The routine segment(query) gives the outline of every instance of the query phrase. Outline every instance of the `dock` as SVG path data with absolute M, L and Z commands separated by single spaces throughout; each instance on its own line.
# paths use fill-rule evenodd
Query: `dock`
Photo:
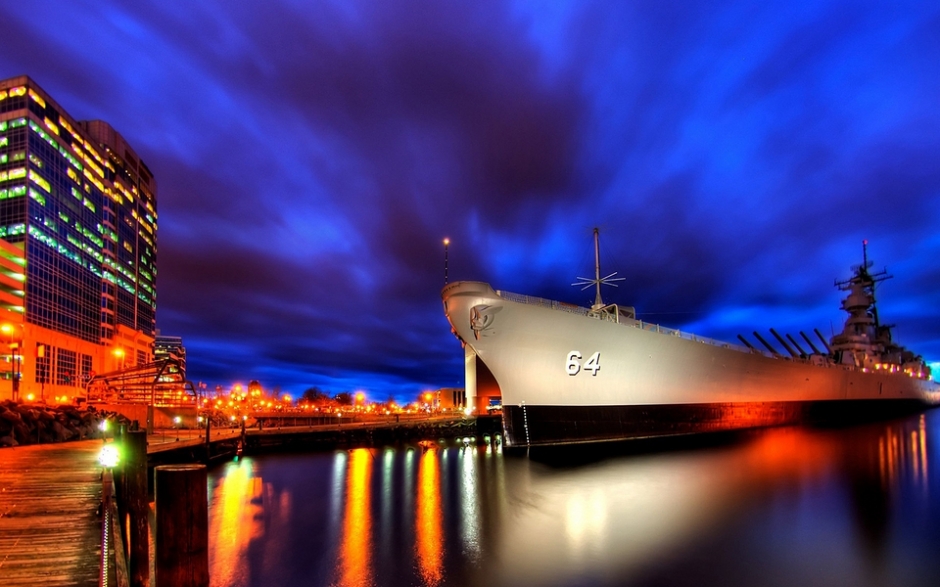
M 101 536 L 101 521 L 97 514 L 101 493 L 101 468 L 96 461 L 102 445 L 102 440 L 86 440 L 55 444 L 46 444 L 0 449 L 0 584 L 5 587 L 26 586 L 98 586 Z
M 101 467 L 97 460 L 104 442 L 100 439 L 0 448 L 0 587 L 45 586 L 93 587 L 99 585 L 102 521 L 98 514 L 102 492 Z M 486 417 L 478 419 L 428 418 L 394 421 L 352 421 L 342 424 L 292 425 L 273 419 L 257 429 L 225 428 L 211 430 L 208 443 L 202 430 L 161 430 L 148 436 L 147 454 L 149 467 L 167 463 L 206 462 L 231 456 L 240 448 L 250 452 L 309 450 L 378 443 L 409 442 L 417 439 L 489 434 L 498 430 L 498 418 Z

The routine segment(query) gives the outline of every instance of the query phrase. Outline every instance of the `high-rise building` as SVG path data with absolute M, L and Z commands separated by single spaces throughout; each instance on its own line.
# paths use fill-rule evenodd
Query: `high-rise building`
M 0 81 L 0 358 L 0 399 L 15 397 L 67 401 L 84 395 L 83 384 L 94 375 L 151 361 L 155 329 L 156 289 L 156 184 L 149 169 L 114 128 L 101 121 L 76 121 L 29 77 L 23 76 Z
M 154 360 L 169 359 L 176 360 L 179 364 L 179 372 L 185 379 L 186 350 L 181 337 L 173 336 L 161 335 L 158 329 L 153 346 L 154 352 L 153 351 Z

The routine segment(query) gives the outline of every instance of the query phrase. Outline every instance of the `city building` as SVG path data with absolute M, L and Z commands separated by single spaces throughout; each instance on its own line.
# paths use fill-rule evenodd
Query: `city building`
M 163 335 L 158 332 L 154 342 L 154 360 L 169 359 L 173 359 L 179 362 L 181 375 L 185 378 L 185 373 L 186 351 L 181 337 Z
M 439 407 L 444 410 L 463 410 L 466 406 L 466 396 L 465 389 L 461 388 L 440 388 L 436 394 L 439 400 Z
M 76 121 L 28 76 L 0 80 L 0 358 L 0 399 L 72 401 L 84 395 L 84 383 L 96 375 L 152 361 L 156 302 L 156 184 L 150 171 L 124 139 L 104 121 Z

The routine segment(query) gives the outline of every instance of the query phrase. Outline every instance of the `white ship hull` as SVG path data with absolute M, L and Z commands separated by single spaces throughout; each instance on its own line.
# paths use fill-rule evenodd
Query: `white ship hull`
M 541 299 L 496 292 L 487 283 L 459 282 L 446 286 L 442 293 L 446 314 L 454 331 L 491 372 L 501 390 L 506 441 L 510 445 L 534 445 L 611 440 L 736 429 L 832 418 L 863 412 L 878 414 L 897 409 L 936 404 L 940 399 L 940 386 L 931 380 L 899 373 L 871 371 L 809 359 L 773 357 L 743 347 L 722 343 L 620 316 L 611 320 L 589 315 L 586 309 Z

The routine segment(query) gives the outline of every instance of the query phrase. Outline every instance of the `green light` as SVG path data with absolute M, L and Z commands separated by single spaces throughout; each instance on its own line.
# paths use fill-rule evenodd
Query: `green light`
M 102 447 L 98 460 L 103 467 L 112 468 L 117 466 L 120 458 L 119 450 L 115 444 L 107 444 Z

